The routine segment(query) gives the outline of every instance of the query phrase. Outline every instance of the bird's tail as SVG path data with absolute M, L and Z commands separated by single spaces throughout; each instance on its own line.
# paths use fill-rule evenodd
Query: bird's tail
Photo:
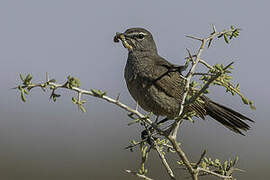
M 206 113 L 213 118 L 223 125 L 228 128 L 234 132 L 244 135 L 242 131 L 246 131 L 250 129 L 250 126 L 245 122 L 246 120 L 251 122 L 255 122 L 254 121 L 247 117 L 243 115 L 236 111 L 212 101 L 208 98 L 206 96 L 205 105 Z

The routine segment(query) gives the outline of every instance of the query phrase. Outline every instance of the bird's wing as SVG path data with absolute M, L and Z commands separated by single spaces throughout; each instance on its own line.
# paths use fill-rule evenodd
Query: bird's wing
M 185 80 L 182 78 L 181 71 L 183 71 L 183 66 L 180 66 L 174 65 L 165 60 L 164 58 L 160 57 L 154 57 L 155 60 L 153 64 L 149 70 L 152 71 L 148 73 L 148 74 L 157 88 L 167 94 L 167 95 L 176 99 L 181 103 L 183 96 L 185 85 Z M 200 117 L 204 119 L 205 114 L 204 105 L 196 101 L 190 106 L 191 110 L 193 110 L 197 112 Z
M 184 90 L 184 85 L 185 81 L 181 76 L 181 68 L 177 69 L 177 67 L 181 67 L 182 66 L 177 66 L 170 63 L 161 57 L 157 57 L 153 58 L 154 62 L 151 69 L 152 73 L 148 73 L 152 75 L 151 79 L 156 86 L 163 91 L 169 96 L 173 97 L 181 101 L 182 99 L 183 94 Z

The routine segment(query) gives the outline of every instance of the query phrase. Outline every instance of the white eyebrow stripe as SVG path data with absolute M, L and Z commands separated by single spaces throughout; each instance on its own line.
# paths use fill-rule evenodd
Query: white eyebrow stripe
M 133 32 L 128 34 L 128 35 L 132 36 L 141 34 L 146 35 L 147 35 L 147 33 L 141 32 Z

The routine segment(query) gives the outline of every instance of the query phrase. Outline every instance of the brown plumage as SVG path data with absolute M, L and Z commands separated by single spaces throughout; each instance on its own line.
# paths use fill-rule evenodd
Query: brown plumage
M 166 60 L 158 55 L 156 45 L 150 32 L 142 28 L 133 28 L 125 31 L 125 33 L 118 33 L 115 37 L 115 43 L 119 38 L 125 47 L 129 50 L 128 58 L 125 69 L 125 78 L 128 89 L 132 96 L 144 110 L 152 112 L 156 115 L 165 116 L 169 119 L 172 119 L 177 116 L 183 96 L 184 88 L 185 84 L 183 79 L 181 76 L 181 71 L 185 68 L 182 66 L 178 66 L 170 63 Z M 203 120 L 207 114 L 208 115 L 215 119 L 226 127 L 235 132 L 244 135 L 241 131 L 246 131 L 250 129 L 250 126 L 244 121 L 247 120 L 253 122 L 251 119 L 229 108 L 214 102 L 207 97 L 203 95 L 200 98 L 202 102 L 197 101 L 187 107 L 189 111 L 195 111 Z

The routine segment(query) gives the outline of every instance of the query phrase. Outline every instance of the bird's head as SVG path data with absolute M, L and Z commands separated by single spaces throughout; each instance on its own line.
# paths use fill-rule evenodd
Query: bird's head
M 124 33 L 119 33 L 117 32 L 114 38 L 114 42 L 119 42 L 120 39 L 124 47 L 128 49 L 128 51 L 137 52 L 139 51 L 144 52 L 150 52 L 157 53 L 157 49 L 152 35 L 149 31 L 143 28 L 129 28 L 131 29 L 127 29 Z

